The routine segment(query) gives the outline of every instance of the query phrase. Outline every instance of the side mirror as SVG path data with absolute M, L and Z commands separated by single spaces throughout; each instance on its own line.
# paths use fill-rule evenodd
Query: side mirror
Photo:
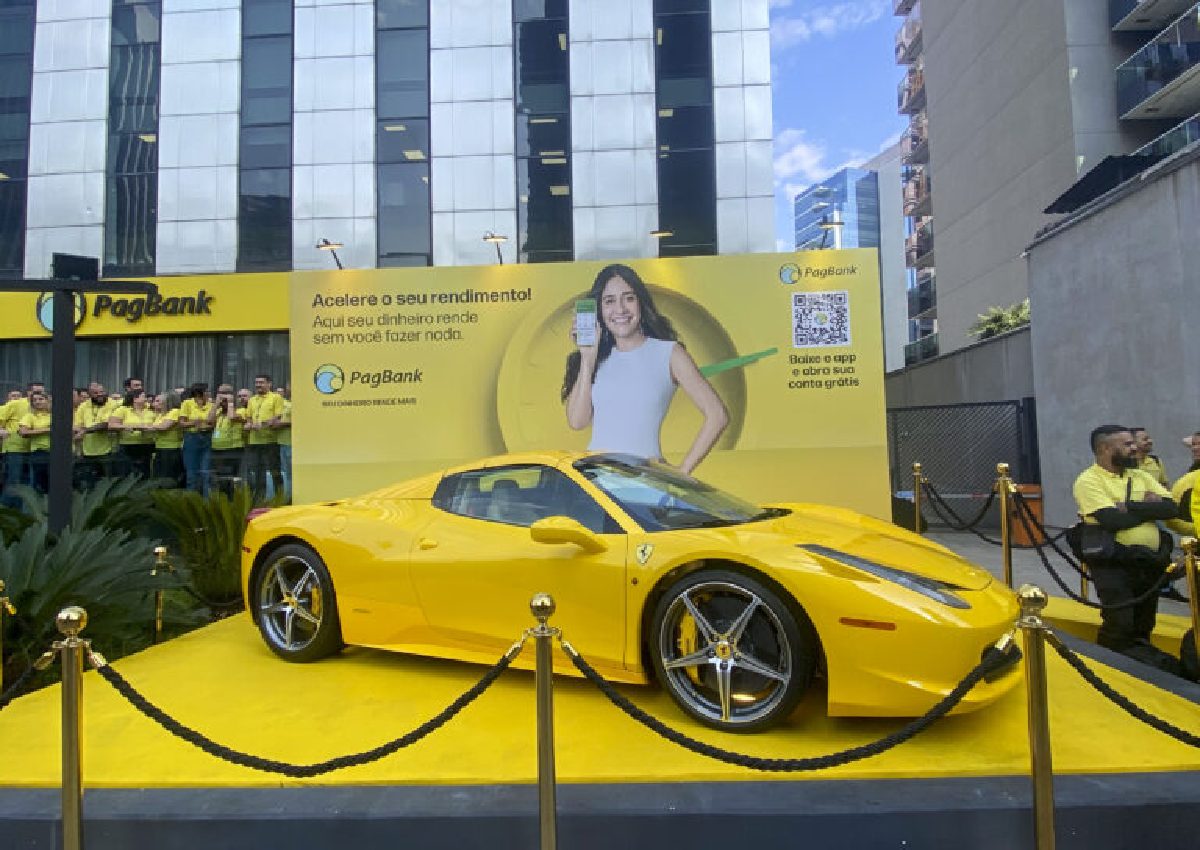
M 530 526 L 530 534 L 533 541 L 548 544 L 573 544 L 590 553 L 604 552 L 608 547 L 597 535 L 572 518 L 564 516 L 550 516 L 537 521 Z

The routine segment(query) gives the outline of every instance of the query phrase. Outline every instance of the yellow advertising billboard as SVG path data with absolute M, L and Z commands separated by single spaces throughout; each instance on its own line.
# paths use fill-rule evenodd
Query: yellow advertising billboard
M 290 295 L 295 500 L 316 501 L 361 493 L 420 474 L 498 454 L 538 449 L 583 449 L 589 444 L 589 429 L 573 430 L 568 424 L 562 394 L 577 306 L 607 262 L 319 272 L 293 276 Z M 755 501 L 802 500 L 846 506 L 881 517 L 890 516 L 877 255 L 873 249 L 631 260 L 626 263 L 647 286 L 653 309 L 670 321 L 677 338 L 729 412 L 728 424 L 696 476 Z M 694 441 L 703 417 L 686 392 L 675 392 L 661 424 L 661 445 L 666 461 L 678 464 Z

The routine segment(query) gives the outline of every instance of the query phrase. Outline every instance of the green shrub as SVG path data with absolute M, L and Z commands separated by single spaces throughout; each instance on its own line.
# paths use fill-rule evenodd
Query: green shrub
M 213 490 L 207 498 L 194 491 L 178 490 L 157 490 L 153 495 L 156 512 L 174 539 L 179 558 L 188 569 L 192 588 L 203 598 L 220 603 L 228 603 L 241 598 L 240 569 L 241 545 L 248 513 L 254 506 L 253 496 L 249 488 L 241 487 L 234 490 L 230 496 Z

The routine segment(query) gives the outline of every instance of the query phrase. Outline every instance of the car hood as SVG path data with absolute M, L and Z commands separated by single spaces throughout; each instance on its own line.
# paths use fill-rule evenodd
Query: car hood
M 813 504 L 788 504 L 775 506 L 789 509 L 788 515 L 762 523 L 764 532 L 784 536 L 792 546 L 810 544 L 845 553 L 969 590 L 983 590 L 993 581 L 991 574 L 942 546 L 892 524 L 848 510 Z M 808 551 L 811 556 L 823 562 L 829 557 L 818 552 Z

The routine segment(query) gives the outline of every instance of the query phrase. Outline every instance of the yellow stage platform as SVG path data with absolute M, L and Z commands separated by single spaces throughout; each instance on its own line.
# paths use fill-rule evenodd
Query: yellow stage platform
M 364 750 L 402 734 L 438 712 L 482 675 L 482 667 L 356 649 L 315 665 L 291 665 L 270 654 L 247 617 L 237 616 L 117 662 L 113 665 L 143 694 L 181 722 L 226 745 L 264 757 L 306 763 Z M 427 740 L 373 764 L 347 769 L 312 780 L 292 780 L 224 763 L 169 735 L 135 710 L 91 671 L 85 678 L 85 785 L 90 788 L 273 788 L 309 785 L 511 785 L 536 781 L 533 674 L 508 671 L 483 697 Z M 1020 776 L 1028 772 L 1025 695 L 1022 687 L 982 712 L 942 720 L 914 740 L 877 757 L 830 770 L 798 774 L 764 774 L 715 762 L 678 748 L 628 719 L 587 682 L 559 677 L 556 682 L 557 766 L 560 783 L 669 783 L 780 780 Z M 1058 775 L 1200 770 L 1200 752 L 1143 725 L 1103 699 L 1048 649 L 1054 766 Z M 827 719 L 818 685 L 786 726 L 765 734 L 720 734 L 689 721 L 658 688 L 625 687 L 624 694 L 670 725 L 724 748 L 770 757 L 810 757 L 873 741 L 898 728 L 902 721 Z M 52 687 L 19 699 L 0 714 L 0 788 L 56 787 L 59 779 L 59 688 Z M 1200 732 L 1200 707 L 1118 671 L 1092 663 L 1120 691 L 1151 712 L 1190 731 Z

